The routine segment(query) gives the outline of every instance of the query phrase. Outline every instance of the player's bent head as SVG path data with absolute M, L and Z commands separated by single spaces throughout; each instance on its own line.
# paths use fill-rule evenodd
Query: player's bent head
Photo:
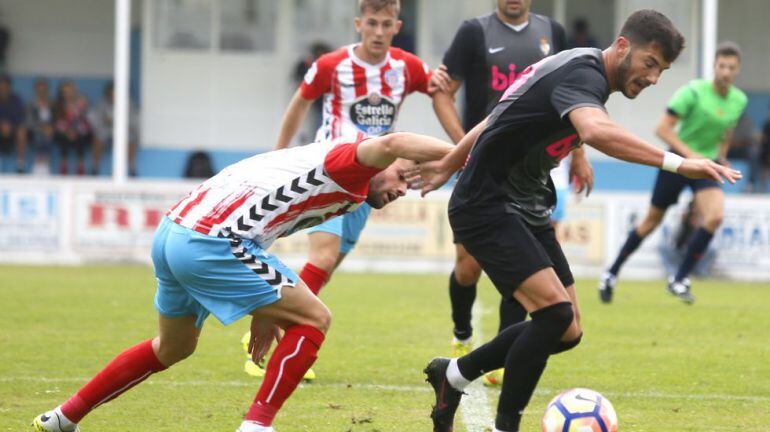
M 414 162 L 403 159 L 398 159 L 373 177 L 370 181 L 370 186 L 366 201 L 372 208 L 379 209 L 394 201 L 405 194 L 408 188 L 407 173 L 410 168 L 414 167 Z
M 671 21 L 664 15 L 657 11 L 646 9 L 633 12 L 626 21 L 612 48 L 617 54 L 614 69 L 614 80 L 616 89 L 621 91 L 626 97 L 633 99 L 643 90 L 650 85 L 656 84 L 663 71 L 669 68 L 671 64 L 679 55 L 684 46 L 684 38 Z

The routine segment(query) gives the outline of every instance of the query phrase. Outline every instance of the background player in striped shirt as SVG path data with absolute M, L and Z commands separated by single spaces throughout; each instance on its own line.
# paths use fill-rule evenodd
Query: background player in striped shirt
M 733 84 L 740 70 L 740 48 L 732 42 L 724 42 L 716 49 L 714 65 L 714 76 L 712 80 L 696 79 L 679 89 L 673 96 L 656 130 L 658 136 L 667 143 L 673 152 L 689 158 L 707 158 L 729 166 L 726 157 L 732 137 L 732 132 L 747 105 L 747 96 Z M 605 303 L 611 302 L 617 276 L 622 265 L 648 235 L 660 225 L 668 207 L 677 202 L 680 194 L 686 186 L 693 191 L 695 207 L 702 216 L 703 222 L 693 235 L 689 242 L 685 256 L 676 273 L 669 278 L 667 291 L 690 305 L 695 299 L 690 290 L 689 275 L 705 252 L 723 218 L 724 212 L 724 193 L 719 183 L 710 179 L 689 179 L 661 170 L 657 177 L 648 212 L 640 224 L 631 231 L 613 264 L 601 277 L 599 287 L 600 299 Z
M 140 343 L 122 352 L 64 404 L 33 419 L 32 429 L 39 432 L 69 432 L 78 430 L 77 423 L 93 409 L 116 398 L 154 373 L 160 372 L 194 353 L 205 318 L 212 314 L 225 325 L 252 314 L 250 350 L 256 362 L 267 352 L 280 327 L 285 331 L 267 365 L 267 372 L 238 432 L 272 431 L 273 419 L 314 361 L 330 324 L 331 313 L 298 276 L 266 250 L 275 239 L 353 211 L 365 201 L 377 209 L 404 195 L 407 187 L 406 174 L 411 162 L 399 158 L 421 161 L 435 160 L 447 154 L 452 146 L 440 140 L 416 134 L 398 133 L 362 141 L 341 140 L 336 144 L 325 142 L 257 155 L 230 166 L 203 183 L 169 210 L 157 229 L 152 248 L 152 257 L 158 284 L 154 303 L 159 312 L 159 332 L 157 337 Z M 184 430 L 184 416 L 180 421 L 176 430 Z
M 400 6 L 399 0 L 359 0 L 360 15 L 355 19 L 356 30 L 361 36 L 361 42 L 342 47 L 319 58 L 308 71 L 302 84 L 293 97 L 284 116 L 276 149 L 287 147 L 301 125 L 309 108 L 317 98 L 323 97 L 323 118 L 315 141 L 330 140 L 341 136 L 352 137 L 368 137 L 379 136 L 392 131 L 400 106 L 407 94 L 414 92 L 429 93 L 428 85 L 431 72 L 427 65 L 415 55 L 390 46 L 393 38 L 399 31 L 402 23 L 398 18 Z M 328 280 L 334 270 L 355 245 L 371 209 L 364 204 L 359 210 L 344 217 L 319 226 L 309 232 L 310 254 L 307 262 L 300 274 L 313 292 L 317 293 Z

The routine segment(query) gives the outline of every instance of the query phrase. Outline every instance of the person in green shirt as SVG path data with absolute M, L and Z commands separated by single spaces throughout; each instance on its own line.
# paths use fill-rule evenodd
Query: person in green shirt
M 668 105 L 667 111 L 657 126 L 656 133 L 675 153 L 687 158 L 709 158 L 726 166 L 726 157 L 733 129 L 747 104 L 747 96 L 732 84 L 741 69 L 741 51 L 737 43 L 723 42 L 718 46 L 715 56 L 713 80 L 696 79 L 679 89 L 673 96 Z M 669 278 L 667 290 L 687 303 L 693 303 L 695 299 L 691 292 L 688 276 L 707 248 L 715 232 L 722 223 L 724 212 L 724 193 L 718 182 L 705 179 L 692 180 L 671 172 L 660 170 L 656 180 L 649 209 L 641 223 L 631 231 L 613 264 L 602 276 L 599 283 L 599 291 L 601 302 L 611 303 L 619 271 L 622 265 L 648 235 L 659 226 L 669 206 L 676 203 L 682 190 L 687 186 L 693 191 L 695 208 L 702 216 L 702 223 L 690 240 L 685 257 L 675 276 Z

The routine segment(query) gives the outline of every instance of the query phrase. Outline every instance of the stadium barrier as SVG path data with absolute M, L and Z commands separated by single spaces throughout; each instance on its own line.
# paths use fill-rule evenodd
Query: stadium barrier
M 193 182 L 170 182 L 134 181 L 120 186 L 101 180 L 60 179 L 42 180 L 16 179 L 9 177 L 0 182 L 0 262 L 23 264 L 69 264 L 129 262 L 149 263 L 149 251 L 155 227 L 167 209 L 194 186 Z M 413 272 L 449 272 L 453 266 L 454 249 L 446 212 L 449 191 L 439 191 L 423 199 L 412 193 L 382 210 L 374 211 L 357 247 L 343 264 L 343 269 L 352 271 Z M 577 277 L 597 277 L 622 244 L 629 230 L 646 210 L 650 196 L 638 193 L 598 193 L 585 200 L 570 199 L 566 220 L 557 228 L 560 241 Z M 742 280 L 770 280 L 770 197 L 729 195 L 727 199 L 725 220 L 713 242 L 718 255 L 711 273 L 716 276 Z M 636 279 L 663 278 L 665 274 L 659 246 L 671 240 L 690 196 L 684 195 L 678 206 L 669 211 L 662 227 L 651 236 L 625 266 L 623 276 Z M 306 259 L 307 238 L 301 234 L 278 240 L 271 250 L 290 265 L 298 269 Z

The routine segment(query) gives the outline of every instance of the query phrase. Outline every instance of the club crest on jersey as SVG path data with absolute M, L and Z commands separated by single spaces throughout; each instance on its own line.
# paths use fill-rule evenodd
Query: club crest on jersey
M 390 69 L 391 70 L 387 70 L 384 74 L 384 80 L 387 85 L 392 88 L 397 86 L 399 82 L 399 77 L 398 73 L 394 70 Z
M 387 98 L 375 92 L 356 100 L 350 107 L 350 119 L 357 128 L 369 136 L 376 136 L 388 131 L 392 128 L 395 118 L 397 109 L 394 103 Z
M 545 57 L 546 56 L 550 54 L 551 48 L 550 44 L 547 38 L 545 37 L 541 37 L 540 40 L 540 47 L 541 51 Z

